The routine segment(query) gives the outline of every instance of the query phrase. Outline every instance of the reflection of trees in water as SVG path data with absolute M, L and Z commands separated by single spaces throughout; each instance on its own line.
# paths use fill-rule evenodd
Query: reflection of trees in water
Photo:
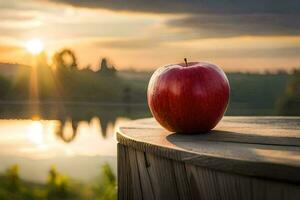
M 114 127 L 115 125 L 116 119 L 112 120 L 103 118 L 102 117 L 99 121 L 100 124 L 102 137 L 105 138 L 108 136 L 109 130 L 110 127 Z
M 95 132 L 100 134 L 100 139 L 106 138 L 110 137 L 116 124 L 118 120 L 117 119 L 123 118 L 132 119 L 149 117 L 150 115 L 147 106 L 141 105 L 93 105 L 69 104 L 49 103 L 51 104 L 40 104 L 38 112 L 30 108 L 27 104 L 21 105 L 10 105 L 0 106 L 0 117 L 3 119 L 32 119 L 32 116 L 38 116 L 39 119 L 48 120 L 57 120 L 60 122 L 55 128 L 55 135 L 64 142 L 69 143 L 75 140 L 78 134 L 78 128 L 82 126 L 79 124 L 86 121 L 91 128 L 91 130 L 96 128 Z M 67 126 L 68 128 L 64 128 Z
M 72 119 L 67 119 L 65 120 L 60 120 L 60 124 L 56 127 L 55 131 L 55 135 L 65 142 L 68 143 L 72 142 L 76 137 L 78 133 L 78 128 L 81 121 L 71 120 Z M 89 126 L 92 127 L 99 127 L 98 131 L 101 133 L 102 138 L 106 138 L 110 135 L 111 135 L 113 131 L 115 126 L 116 118 L 112 121 L 109 119 L 103 118 L 102 120 L 97 117 L 94 117 L 89 120 Z
M 77 121 L 73 121 L 68 119 L 64 121 L 61 121 L 61 124 L 57 127 L 55 132 L 56 136 L 57 136 L 65 142 L 68 143 L 72 142 L 75 138 L 77 134 L 78 123 L 80 123 Z

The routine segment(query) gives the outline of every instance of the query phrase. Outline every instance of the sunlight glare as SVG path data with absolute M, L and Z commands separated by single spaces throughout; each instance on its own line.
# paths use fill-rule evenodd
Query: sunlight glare
M 41 122 L 37 121 L 33 121 L 29 126 L 28 128 L 28 132 L 27 136 L 29 140 L 33 143 L 38 145 L 42 145 L 43 143 L 43 124 L 42 126 Z
M 39 39 L 33 39 L 28 41 L 27 41 L 25 45 L 26 48 L 28 52 L 29 52 L 34 55 L 36 55 L 42 52 L 44 48 L 44 46 L 43 42 Z

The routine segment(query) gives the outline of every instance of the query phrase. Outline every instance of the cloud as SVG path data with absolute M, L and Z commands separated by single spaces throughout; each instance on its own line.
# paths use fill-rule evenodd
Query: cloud
M 0 53 L 10 53 L 22 50 L 22 48 L 17 46 L 6 44 L 0 44 Z
M 195 52 L 203 56 L 214 58 L 218 57 L 219 58 L 283 58 L 281 57 L 288 58 L 296 58 L 299 56 L 300 52 L 300 48 L 298 47 L 287 47 L 277 48 L 267 47 L 269 48 L 257 49 L 225 49 L 205 50 L 199 50 Z
M 85 1 L 77 0 L 48 0 L 48 1 L 66 4 L 71 5 L 77 7 L 109 9 L 109 10 L 124 11 L 138 12 L 161 13 L 197 13 L 221 14 L 228 13 L 228 14 L 249 13 L 247 14 L 254 13 L 300 13 L 300 2 L 293 0 L 284 0 L 286 1 L 278 0 L 155 0 L 151 1 L 141 0 L 96 0 L 83 0 Z
M 121 49 L 126 49 L 130 50 L 131 49 L 133 50 L 138 49 L 142 49 L 146 48 L 147 49 L 157 47 L 162 45 L 162 42 L 158 40 L 156 40 L 152 38 L 144 38 L 140 39 L 117 39 L 105 41 L 94 42 L 94 44 L 98 47 L 112 48 Z
M 1 11 L 0 14 L 1 21 L 6 20 L 16 21 L 20 21 L 24 22 L 22 21 L 34 20 L 36 17 L 32 14 L 30 13 L 16 12 L 9 10 L 3 10 L 5 11 Z
M 143 0 L 97 0 L 87 0 L 83 1 L 77 0 L 49 0 L 47 1 L 70 5 L 77 7 L 100 9 L 106 9 L 116 11 L 124 11 L 135 12 L 152 13 L 156 14 L 165 13 L 178 14 L 174 18 L 166 22 L 167 26 L 175 28 L 191 30 L 191 33 L 186 32 L 189 38 L 223 37 L 231 37 L 243 35 L 300 35 L 300 20 L 296 20 L 300 18 L 300 1 L 288 0 L 284 1 L 280 0 L 216 0 L 155 0 L 150 2 Z
M 256 15 L 248 14 L 233 14 L 227 15 L 194 15 L 177 19 L 172 19 L 167 22 L 167 26 L 179 28 L 188 29 L 195 32 L 194 35 L 199 38 L 214 37 L 230 37 L 244 35 L 257 35 L 261 36 L 266 35 L 300 35 L 300 20 L 295 20 L 300 18 L 300 14 L 254 14 Z

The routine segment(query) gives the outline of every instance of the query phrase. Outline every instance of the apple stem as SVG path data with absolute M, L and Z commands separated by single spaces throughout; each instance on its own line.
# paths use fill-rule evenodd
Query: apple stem
M 187 68 L 188 66 L 187 59 L 185 57 L 184 59 L 186 66 Z

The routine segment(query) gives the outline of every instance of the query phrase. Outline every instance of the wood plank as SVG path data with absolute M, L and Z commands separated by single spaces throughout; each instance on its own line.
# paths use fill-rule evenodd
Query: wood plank
M 259 144 L 272 144 L 277 145 L 296 146 L 300 146 L 300 117 L 233 117 L 224 117 L 224 119 L 218 124 L 216 128 L 209 133 L 205 134 L 199 134 L 189 135 L 177 134 L 177 137 L 181 137 L 182 139 L 186 139 L 193 138 L 193 140 L 221 141 L 230 142 L 246 143 Z M 120 128 L 125 129 L 137 129 L 143 131 L 144 129 L 148 130 L 153 129 L 160 129 L 156 131 L 164 130 L 157 123 L 153 118 L 151 119 L 138 120 L 128 125 Z
M 153 154 L 175 160 L 182 161 L 196 165 L 229 172 L 267 178 L 296 182 L 300 182 L 300 148 L 298 144 L 300 136 L 300 117 L 281 118 L 275 117 L 225 117 L 223 121 L 217 126 L 216 131 L 210 134 L 202 135 L 182 135 L 171 133 L 163 129 L 152 119 L 137 120 L 120 128 L 117 135 L 118 142 L 144 152 Z M 234 130 L 233 136 L 225 130 Z
M 152 181 L 153 190 L 155 194 L 155 199 L 170 199 L 175 200 L 179 199 L 178 194 L 178 189 L 175 178 L 171 160 L 160 157 L 155 156 L 151 154 L 146 153 L 146 154 L 148 165 L 147 171 L 148 171 Z
M 131 178 L 131 172 L 128 155 L 126 151 L 126 147 L 124 145 L 118 144 L 117 149 L 118 147 L 118 199 L 121 200 L 129 200 L 133 199 L 133 194 Z
M 191 188 L 196 188 L 197 192 L 198 199 L 209 199 L 232 200 L 262 200 L 260 199 L 269 200 L 295 200 L 299 198 L 300 185 L 296 186 L 294 185 L 254 178 L 232 174 L 225 173 L 191 165 L 187 164 L 186 168 L 188 173 L 190 177 L 190 185 L 196 185 Z M 284 194 L 298 194 L 289 196 Z
M 138 166 L 138 162 L 136 152 L 136 150 L 131 148 L 126 148 L 127 154 L 126 154 L 129 161 L 129 165 L 131 173 L 131 182 L 134 187 L 132 188 L 133 198 L 135 200 L 141 200 L 143 199 L 141 187 L 141 179 Z
M 186 168 L 184 163 L 182 162 L 173 161 L 174 175 L 175 177 L 178 190 L 178 193 L 179 199 L 183 199 L 187 200 L 198 199 L 198 197 L 194 195 L 194 197 L 192 192 L 193 191 L 193 187 L 192 189 L 188 179 L 187 174 Z
M 148 172 L 149 164 L 146 157 L 146 156 L 144 152 L 136 151 L 137 158 L 138 162 L 138 168 L 140 176 L 141 182 L 141 187 L 143 194 L 143 199 L 146 200 L 152 200 L 156 199 L 155 197 L 155 193 L 153 183 L 154 185 L 152 178 L 154 177 L 151 177 L 149 171 Z
M 137 199 L 133 192 L 142 191 L 140 199 L 158 200 L 173 199 L 177 199 L 224 200 L 259 200 L 263 199 L 268 200 L 298 200 L 300 195 L 300 185 L 293 184 L 270 180 L 261 179 L 253 177 L 233 174 L 197 166 L 181 161 L 170 160 L 162 157 L 136 150 L 122 145 L 118 145 L 119 152 L 124 152 L 117 155 L 127 159 L 127 167 L 134 167 L 130 170 L 119 170 L 119 185 L 118 189 L 120 200 L 127 199 Z M 130 181 L 133 177 L 140 177 L 140 181 Z M 126 156 L 129 151 L 133 156 Z M 138 167 L 131 164 L 137 162 Z M 125 180 L 122 176 L 127 177 Z M 122 164 L 120 161 L 118 164 Z M 124 184 L 122 187 L 120 184 Z

